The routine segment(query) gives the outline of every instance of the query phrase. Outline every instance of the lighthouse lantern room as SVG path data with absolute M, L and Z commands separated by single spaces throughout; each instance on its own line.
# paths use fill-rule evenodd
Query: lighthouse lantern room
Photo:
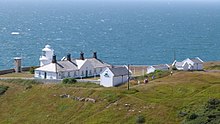
M 40 63 L 40 66 L 46 65 L 51 63 L 52 62 L 52 58 L 54 54 L 54 50 L 52 49 L 50 45 L 46 45 L 45 48 L 42 49 L 42 57 L 41 55 L 39 59 Z

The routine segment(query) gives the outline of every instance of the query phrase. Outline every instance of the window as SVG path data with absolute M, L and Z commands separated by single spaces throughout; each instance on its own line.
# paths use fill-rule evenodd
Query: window
M 96 74 L 96 69 L 94 69 L 94 74 Z
M 61 77 L 62 79 L 65 78 L 64 72 L 61 72 Z
M 92 70 L 89 70 L 89 75 L 92 75 Z
M 81 74 L 81 76 L 84 76 L 84 71 L 82 71 Z
M 68 77 L 70 77 L 70 72 L 68 72 Z
M 41 72 L 39 70 L 38 75 L 38 77 L 41 77 Z
M 102 68 L 100 68 L 100 72 L 102 72 Z
M 46 51 L 43 51 L 42 54 L 42 56 L 46 56 Z

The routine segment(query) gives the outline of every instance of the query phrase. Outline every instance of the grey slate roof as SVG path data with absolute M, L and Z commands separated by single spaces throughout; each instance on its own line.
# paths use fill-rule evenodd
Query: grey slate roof
M 203 63 L 198 59 L 189 59 L 191 60 L 195 63 Z
M 154 65 L 152 66 L 156 69 L 166 68 L 168 68 L 170 67 L 165 64 L 160 64 L 162 65 Z
M 73 62 L 67 61 L 69 60 L 63 60 L 65 61 L 61 61 L 57 62 L 57 71 L 66 71 L 77 70 L 78 69 L 76 64 Z
M 109 64 L 105 63 L 98 59 L 92 58 L 88 58 L 88 61 L 92 62 L 91 63 L 95 68 L 102 67 L 111 66 Z
M 117 67 L 115 68 L 109 68 L 110 70 L 114 75 L 115 76 L 129 75 L 128 74 L 128 69 L 125 67 Z

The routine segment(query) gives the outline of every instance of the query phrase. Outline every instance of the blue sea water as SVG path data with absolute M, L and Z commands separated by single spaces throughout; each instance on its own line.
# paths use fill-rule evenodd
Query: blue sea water
M 117 2 L 119 3 L 109 2 L 33 2 L 0 2 L 0 69 L 13 68 L 13 57 L 18 56 L 23 56 L 23 66 L 39 65 L 38 59 L 41 54 L 41 50 L 46 44 L 50 44 L 54 48 L 56 56 L 60 59 L 68 53 L 71 53 L 73 58 L 78 58 L 80 51 L 84 52 L 86 57 L 92 57 L 92 51 L 97 51 L 99 58 L 106 62 L 113 64 L 140 64 L 149 65 L 165 63 L 172 63 L 175 50 L 176 52 L 176 58 L 179 60 L 198 56 L 206 61 L 220 60 L 220 3 L 211 4 L 203 3 L 153 2 Z M 12 35 L 11 32 L 19 32 L 19 35 Z

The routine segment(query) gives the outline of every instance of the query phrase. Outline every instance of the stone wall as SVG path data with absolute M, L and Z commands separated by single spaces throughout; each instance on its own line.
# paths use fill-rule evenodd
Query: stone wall
M 14 73 L 15 71 L 15 69 L 8 69 L 4 70 L 0 70 L 0 75 L 9 74 L 10 73 Z M 36 66 L 33 66 L 29 67 L 24 67 L 23 66 L 22 71 L 29 71 L 31 67 L 38 67 Z

